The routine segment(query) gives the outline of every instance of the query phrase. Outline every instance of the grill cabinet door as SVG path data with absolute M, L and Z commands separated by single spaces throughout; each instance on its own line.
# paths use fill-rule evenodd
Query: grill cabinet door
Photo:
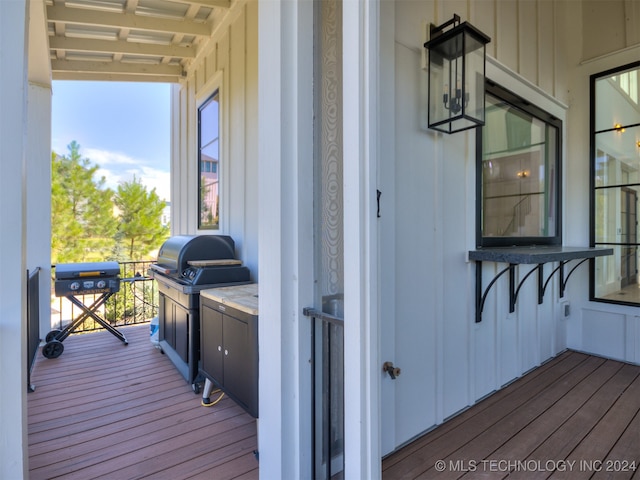
M 252 384 L 253 378 L 251 374 L 251 362 L 253 357 L 251 349 L 253 348 L 249 340 L 249 328 L 247 323 L 227 315 L 223 315 L 223 322 L 224 348 L 224 359 L 225 387 L 234 394 L 237 400 L 243 403 L 245 407 L 249 407 L 251 400 Z
M 188 362 L 189 348 L 189 315 L 188 311 L 178 304 L 174 302 L 173 308 L 174 312 L 175 338 L 175 348 L 176 352 L 184 362 Z
M 201 358 L 202 370 L 211 377 L 219 385 L 224 385 L 224 350 L 222 334 L 223 334 L 223 315 L 203 302 L 201 305 L 200 319 L 201 323 Z
M 159 293 L 159 339 L 164 340 L 173 348 L 175 344 L 175 336 L 173 318 L 173 301 L 162 293 Z

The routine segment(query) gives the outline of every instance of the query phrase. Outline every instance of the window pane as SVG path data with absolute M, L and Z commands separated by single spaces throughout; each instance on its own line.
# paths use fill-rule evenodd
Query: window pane
M 218 124 L 219 118 L 219 111 L 218 94 L 216 93 L 200 110 L 201 144 L 208 144 L 218 138 L 219 130 Z
M 627 127 L 624 132 L 612 131 L 598 133 L 595 137 L 596 141 L 595 176 L 595 187 L 640 183 L 640 148 L 637 144 L 640 139 L 640 127 Z
M 201 150 L 201 155 L 203 159 L 207 159 L 211 162 L 217 162 L 218 160 L 219 151 L 218 149 L 219 143 L 217 139 L 216 140 L 207 145 L 204 145 Z
M 198 201 L 199 209 L 199 229 L 219 229 L 219 182 L 218 173 L 219 151 L 219 95 L 217 91 L 212 97 L 205 102 L 198 110 L 199 166 L 199 197 Z
M 602 77 L 596 80 L 595 85 L 596 116 L 595 121 L 595 130 L 599 131 L 613 128 L 617 123 L 623 126 L 632 125 L 638 122 L 638 99 L 639 89 L 637 78 L 639 69 L 635 67 L 626 70 L 613 76 Z
M 595 298 L 621 303 L 640 303 L 640 289 L 638 283 L 638 248 L 634 246 L 608 245 L 598 245 L 605 247 L 613 248 L 614 252 L 611 256 L 599 257 L 595 259 L 595 268 L 594 272 L 595 286 Z
M 482 237 L 553 237 L 557 235 L 556 222 L 557 129 L 493 96 L 487 95 L 486 123 L 483 132 L 482 188 Z
M 597 189 L 595 193 L 595 243 L 636 243 L 638 230 L 636 210 L 639 186 L 615 187 Z

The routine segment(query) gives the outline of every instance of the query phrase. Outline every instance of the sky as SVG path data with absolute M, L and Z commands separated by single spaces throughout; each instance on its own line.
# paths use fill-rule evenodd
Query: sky
M 68 145 L 73 141 L 78 142 L 80 157 L 90 159 L 92 164 L 100 166 L 97 177 L 104 176 L 108 187 L 116 189 L 119 183 L 139 179 L 150 190 L 154 188 L 161 199 L 170 200 L 169 168 L 170 164 L 170 85 L 158 83 L 74 81 L 54 81 L 52 101 L 52 150 L 59 155 L 69 155 Z

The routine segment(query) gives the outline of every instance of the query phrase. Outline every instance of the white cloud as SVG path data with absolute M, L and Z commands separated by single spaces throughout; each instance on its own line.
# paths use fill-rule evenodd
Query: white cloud
M 133 180 L 134 176 L 150 191 L 155 188 L 156 192 L 160 198 L 165 200 L 170 201 L 170 175 L 168 171 L 157 168 L 149 164 L 151 162 L 133 158 L 123 153 L 88 148 L 81 152 L 82 158 L 89 158 L 93 164 L 100 165 L 96 175 L 100 177 L 104 176 L 106 184 L 109 188 L 116 189 L 119 184 Z

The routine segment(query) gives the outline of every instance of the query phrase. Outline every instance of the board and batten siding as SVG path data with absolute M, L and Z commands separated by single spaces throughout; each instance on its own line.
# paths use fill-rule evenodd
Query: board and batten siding
M 383 360 L 391 360 L 402 369 L 403 381 L 395 382 L 394 395 L 385 394 L 386 377 L 383 381 L 383 403 L 396 413 L 394 424 L 382 416 L 383 432 L 393 424 L 395 440 L 382 436 L 383 453 L 442 421 L 564 350 L 570 348 L 636 363 L 640 362 L 640 319 L 635 308 L 588 302 L 588 266 L 582 264 L 572 275 L 563 298 L 559 298 L 559 281 L 556 273 L 547 287 L 543 303 L 538 306 L 535 274 L 523 284 L 514 313 L 509 313 L 508 278 L 504 274 L 488 295 L 481 324 L 475 324 L 475 264 L 466 260 L 465 253 L 475 247 L 475 133 L 460 133 L 449 136 L 433 133 L 426 128 L 426 72 L 421 68 L 422 44 L 428 23 L 441 24 L 457 13 L 492 38 L 487 47 L 487 77 L 563 120 L 563 233 L 565 245 L 587 246 L 589 242 L 589 96 L 589 75 L 640 59 L 638 3 L 621 0 L 584 2 L 567 1 L 435 0 L 421 2 L 397 1 L 392 14 L 383 9 L 382 24 L 394 23 L 393 46 L 383 43 L 383 69 L 395 72 L 392 78 L 384 74 L 382 91 L 394 91 L 394 120 L 387 120 L 386 130 L 394 129 L 395 155 L 390 166 L 382 159 L 380 180 L 384 211 L 391 209 L 394 217 L 382 220 L 381 251 L 388 245 L 394 254 L 392 275 L 381 274 L 382 312 L 393 316 L 394 332 L 381 319 Z M 483 272 L 483 288 L 507 265 L 485 262 Z M 530 265 L 517 266 L 516 283 L 532 269 Z M 551 272 L 555 265 L 545 265 L 545 278 Z M 569 316 L 564 316 L 565 302 L 570 304 Z
M 481 323 L 475 324 L 475 264 L 466 260 L 466 252 L 475 248 L 475 131 L 447 136 L 428 130 L 426 107 L 427 72 L 422 69 L 422 45 L 428 23 L 442 24 L 456 13 L 491 37 L 486 76 L 566 121 L 567 74 L 556 35 L 566 12 L 554 2 L 449 0 L 445 1 L 397 1 L 392 14 L 383 8 L 382 26 L 393 22 L 393 46 L 382 43 L 382 69 L 396 72 L 392 79 L 384 75 L 381 91 L 394 91 L 395 118 L 383 120 L 382 130 L 394 129 L 395 158 L 381 160 L 380 186 L 383 212 L 393 211 L 391 218 L 381 218 L 381 252 L 393 251 L 394 259 L 383 261 L 394 269 L 390 275 L 381 270 L 381 311 L 394 318 L 381 318 L 382 361 L 390 360 L 403 370 L 399 380 L 383 379 L 383 410 L 396 412 L 393 422 L 382 416 L 382 451 L 383 455 L 544 362 L 566 348 L 566 319 L 561 317 L 557 276 L 549 283 L 543 304 L 538 305 L 535 275 L 527 279 L 520 292 L 515 312 L 509 313 L 508 276 L 502 276 L 488 295 Z M 507 265 L 484 262 L 483 287 Z M 517 267 L 516 282 L 520 281 L 532 267 L 525 265 Z M 391 396 L 384 388 L 392 383 L 394 392 Z M 548 264 L 544 269 L 547 276 L 553 268 Z M 393 332 L 386 323 L 396 323 Z
M 185 81 L 172 87 L 172 198 L 172 234 L 228 234 L 234 239 L 238 256 L 251 271 L 252 279 L 258 280 L 258 223 L 257 92 L 258 88 L 257 69 L 257 2 L 238 2 L 233 5 L 230 17 L 215 27 L 212 38 L 202 48 L 187 74 Z M 220 230 L 198 230 L 197 107 L 218 88 L 220 92 Z

